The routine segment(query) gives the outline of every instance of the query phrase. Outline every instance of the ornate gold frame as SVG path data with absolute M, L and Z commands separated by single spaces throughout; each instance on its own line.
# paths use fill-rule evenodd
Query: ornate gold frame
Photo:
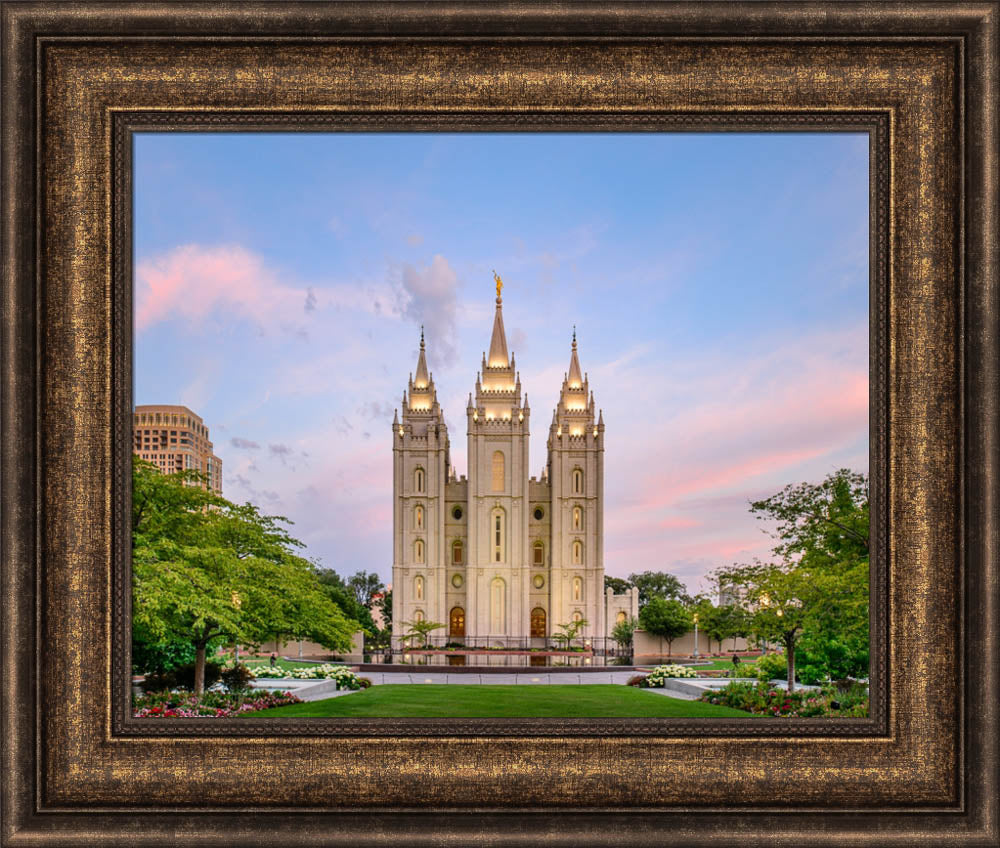
M 541 843 L 720 844 L 997 844 L 997 597 L 997 3 L 938 5 L 833 3 L 384 3 L 66 4 L 43 2 L 2 6 L 4 298 L 3 334 L 3 844 L 187 844 Z M 585 128 L 868 128 L 873 149 L 873 477 L 881 481 L 874 529 L 883 540 L 873 575 L 877 699 L 869 722 L 835 724 L 657 723 L 562 724 L 431 723 L 142 725 L 124 711 L 122 622 L 127 619 L 127 475 L 131 329 L 128 295 L 128 135 L 150 125 L 180 127 Z

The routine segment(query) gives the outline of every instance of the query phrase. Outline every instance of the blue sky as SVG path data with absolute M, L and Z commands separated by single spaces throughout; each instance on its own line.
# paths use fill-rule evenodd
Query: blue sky
M 185 403 L 205 419 L 224 469 L 224 495 L 290 518 L 309 555 L 345 574 L 364 569 L 391 578 L 391 420 L 415 363 L 421 324 L 426 327 L 428 356 L 449 427 L 454 465 L 465 474 L 464 407 L 492 327 L 494 267 L 504 278 L 504 321 L 532 409 L 532 473 L 538 475 L 545 461 L 545 437 L 577 325 L 580 357 L 606 421 L 606 572 L 621 576 L 648 568 L 674 572 L 695 592 L 711 568 L 767 554 L 772 543 L 746 504 L 791 482 L 818 480 L 841 465 L 867 471 L 868 142 L 857 134 L 142 134 L 135 140 L 136 403 Z

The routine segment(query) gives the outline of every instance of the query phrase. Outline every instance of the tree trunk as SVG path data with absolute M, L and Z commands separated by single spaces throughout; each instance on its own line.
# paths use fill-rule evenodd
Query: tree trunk
M 793 635 L 785 639 L 785 646 L 787 663 L 788 691 L 790 693 L 794 691 L 795 683 L 795 671 L 794 648 L 795 640 Z
M 206 655 L 206 644 L 196 644 L 196 655 L 194 681 L 194 689 L 195 695 L 200 696 L 204 691 Z

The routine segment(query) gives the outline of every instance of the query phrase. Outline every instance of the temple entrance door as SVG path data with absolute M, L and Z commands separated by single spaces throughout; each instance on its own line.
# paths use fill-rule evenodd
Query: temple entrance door
M 465 637 L 465 616 L 464 609 L 457 606 L 451 609 L 449 620 L 449 636 L 454 637 Z
M 532 638 L 546 638 L 546 613 L 544 609 L 540 607 L 536 607 L 531 611 L 530 626 L 530 634 Z

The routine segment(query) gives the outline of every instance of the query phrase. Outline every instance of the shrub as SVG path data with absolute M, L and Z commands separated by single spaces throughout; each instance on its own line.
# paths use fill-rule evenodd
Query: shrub
M 301 702 L 299 698 L 287 692 L 264 692 L 244 693 L 205 692 L 200 698 L 190 693 L 175 693 L 163 691 L 135 698 L 133 702 L 133 715 L 137 718 L 174 718 L 201 717 L 220 718 L 236 716 L 246 712 Z
M 243 691 L 249 688 L 250 682 L 254 679 L 254 675 L 246 665 L 238 662 L 237 664 L 224 670 L 221 675 L 221 679 L 228 691 L 233 692 Z
M 838 696 L 834 689 L 814 690 L 800 690 L 790 693 L 784 690 L 771 687 L 765 683 L 733 682 L 720 690 L 704 693 L 700 698 L 703 702 L 728 706 L 754 714 L 778 717 L 801 717 L 836 716 L 865 717 L 868 713 L 868 698 L 866 692 L 862 694 L 859 690 L 851 690 L 852 703 L 837 700 Z
M 365 677 L 358 677 L 357 681 L 361 689 L 366 689 L 370 688 L 373 684 L 372 679 Z
M 636 687 L 643 686 L 644 681 L 646 680 L 646 676 L 640 674 L 632 677 L 627 681 L 627 685 Z
M 190 663 L 171 670 L 147 675 L 141 686 L 144 692 L 157 692 L 178 689 L 184 689 L 192 691 L 194 687 L 195 663 Z M 206 689 L 218 682 L 222 674 L 222 666 L 214 662 L 206 661 L 204 685 Z
M 646 688 L 653 687 L 663 688 L 664 684 L 664 680 L 668 678 L 696 678 L 698 675 L 695 670 L 687 667 L 675 664 L 657 666 L 639 685 Z
M 249 670 L 255 678 L 283 678 L 306 679 L 336 679 L 338 689 L 358 689 L 360 686 L 357 675 L 345 666 L 325 663 L 324 664 L 288 671 L 277 668 L 266 667 Z
M 754 676 L 760 681 L 765 683 L 773 679 L 787 679 L 787 661 L 784 655 L 772 654 L 768 654 L 759 658 L 749 676 Z

